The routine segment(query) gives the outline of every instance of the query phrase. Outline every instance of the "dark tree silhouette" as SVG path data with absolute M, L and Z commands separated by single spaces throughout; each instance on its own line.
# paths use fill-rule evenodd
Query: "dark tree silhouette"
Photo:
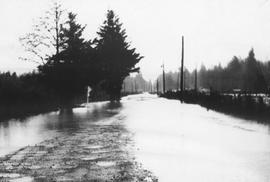
M 100 36 L 96 39 L 96 49 L 99 56 L 100 65 L 102 73 L 104 77 L 103 87 L 110 96 L 111 100 L 120 100 L 120 93 L 122 86 L 123 81 L 130 73 L 139 71 L 139 68 L 135 66 L 143 57 L 136 53 L 134 48 L 130 48 L 130 44 L 126 40 L 127 37 L 125 29 L 122 29 L 122 25 L 119 21 L 119 19 L 112 10 L 108 10 L 107 15 L 107 19 L 105 20 L 98 33 L 96 33 Z
M 254 93 L 263 92 L 266 90 L 266 83 L 264 77 L 257 61 L 255 58 L 254 50 L 252 48 L 246 60 L 244 76 L 244 86 L 245 90 L 249 91 Z
M 86 81 L 84 77 L 84 73 L 82 68 L 84 67 L 86 53 L 88 48 L 87 44 L 81 36 L 84 29 L 81 25 L 76 22 L 76 15 L 72 13 L 68 13 L 68 19 L 61 29 L 60 33 L 60 37 L 63 43 L 62 46 L 63 49 L 58 53 L 49 58 L 48 62 L 44 65 L 39 67 L 39 69 L 43 76 L 46 84 L 47 85 L 54 90 L 61 100 L 61 104 L 72 104 L 72 99 L 77 95 L 83 92 L 86 84 Z
M 241 64 L 242 64 L 239 59 L 235 55 L 230 62 L 229 62 L 227 67 L 224 71 L 225 80 L 223 80 L 227 82 L 226 88 L 227 90 L 238 89 L 242 88 L 243 83 L 242 82 L 243 78 L 242 77 L 243 70 Z
M 63 50 L 59 53 L 58 58 L 51 59 L 54 61 L 60 61 L 64 63 L 70 63 L 70 64 L 74 63 L 78 63 L 82 62 L 83 58 L 83 54 L 85 46 L 84 47 L 85 41 L 82 37 L 82 33 L 84 30 L 85 26 L 83 27 L 79 24 L 76 21 L 76 15 L 72 13 L 69 13 L 67 22 L 62 27 L 60 34 L 60 37 L 63 43 Z

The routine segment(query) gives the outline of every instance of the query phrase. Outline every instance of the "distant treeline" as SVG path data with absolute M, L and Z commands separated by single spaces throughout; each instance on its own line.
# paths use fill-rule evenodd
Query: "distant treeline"
M 0 121 L 3 119 L 22 117 L 32 114 L 35 114 L 48 111 L 54 110 L 59 107 L 58 103 L 59 103 L 57 98 L 53 92 L 44 85 L 41 81 L 41 75 L 36 72 L 29 73 L 18 76 L 16 73 L 4 72 L 6 73 L 0 73 Z
M 264 62 L 258 61 L 255 56 L 253 48 L 249 53 L 247 58 L 243 59 L 235 56 L 231 60 L 226 67 L 222 67 L 220 64 L 211 69 L 207 69 L 203 64 L 198 71 L 197 76 L 198 81 L 197 84 L 198 88 L 205 88 L 209 89 L 213 91 L 226 92 L 231 92 L 235 89 L 239 89 L 243 92 L 254 93 L 263 93 L 268 92 L 268 87 L 270 84 L 270 61 Z M 167 90 L 175 90 L 179 88 L 179 84 L 180 80 L 178 72 L 170 72 L 166 74 L 166 86 Z M 195 89 L 195 70 L 190 72 L 185 68 L 184 75 L 184 84 L 186 89 Z M 160 75 L 158 79 L 160 83 L 160 90 L 162 87 L 162 76 Z
M 4 72 L 0 74 L 0 95 L 1 105 L 12 105 L 20 103 L 25 103 L 25 102 L 29 103 L 38 102 L 42 102 L 50 100 L 54 100 L 53 95 L 40 81 L 41 81 L 41 75 L 36 72 L 29 73 L 18 76 L 16 73 Z
M 143 77 L 141 73 L 139 73 L 135 75 L 137 76 L 132 77 L 130 76 L 126 77 L 126 78 L 123 83 L 122 92 L 127 93 L 135 93 L 146 92 L 150 92 L 154 91 L 152 82 L 150 81 L 146 81 Z

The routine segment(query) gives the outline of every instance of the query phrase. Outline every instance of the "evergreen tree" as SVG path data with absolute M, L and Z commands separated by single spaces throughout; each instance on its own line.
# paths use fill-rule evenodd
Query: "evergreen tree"
M 79 24 L 76 21 L 76 15 L 72 13 L 68 13 L 68 19 L 63 27 L 61 28 L 60 37 L 63 43 L 63 51 L 59 53 L 59 58 L 54 59 L 54 61 L 59 60 L 60 60 L 67 64 L 68 63 L 77 63 L 82 62 L 83 58 L 83 53 L 85 49 L 85 41 L 82 37 L 82 33 L 84 30 L 85 26 L 83 27 Z
M 207 79 L 207 72 L 206 67 L 202 64 L 198 75 L 199 75 L 198 79 L 199 83 L 199 87 L 206 88 L 210 87 L 209 86 Z
M 254 50 L 252 49 L 251 49 L 245 63 L 244 82 L 244 86 L 245 90 L 249 91 L 254 93 L 263 92 L 266 90 L 266 83 L 264 77 L 257 61 L 255 58 Z
M 225 69 L 225 78 L 226 82 L 224 82 L 224 84 L 227 90 L 239 89 L 242 88 L 243 82 L 242 74 L 243 74 L 242 66 L 240 60 L 235 56 L 234 56 Z
M 86 51 L 87 45 L 82 37 L 82 33 L 84 29 L 81 25 L 76 22 L 76 15 L 72 13 L 69 13 L 67 21 L 61 29 L 60 33 L 60 37 L 63 43 L 62 45 L 63 49 L 59 53 L 52 56 L 49 60 L 44 66 L 40 66 L 39 68 L 44 77 L 45 82 L 49 87 L 53 89 L 60 98 L 61 104 L 72 104 L 72 99 L 77 95 L 83 92 L 86 85 L 86 81 L 84 75 L 84 68 L 83 70 L 87 49 Z
M 98 33 L 99 38 L 95 40 L 97 44 L 96 49 L 99 56 L 100 65 L 102 73 L 104 77 L 104 81 L 103 86 L 106 91 L 110 96 L 111 100 L 120 100 L 120 93 L 122 86 L 123 80 L 132 72 L 138 72 L 139 68 L 134 66 L 143 58 L 140 54 L 136 53 L 134 48 L 131 49 L 129 44 L 126 40 L 127 37 L 125 29 L 122 29 L 122 25 L 119 21 L 119 19 L 112 10 L 108 10 L 107 15 L 107 19 L 105 20 Z

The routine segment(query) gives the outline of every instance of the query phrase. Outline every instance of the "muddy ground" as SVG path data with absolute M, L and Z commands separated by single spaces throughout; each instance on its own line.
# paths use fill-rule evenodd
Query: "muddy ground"
M 145 169 L 138 163 L 134 157 L 133 151 L 137 150 L 134 145 L 132 140 L 133 134 L 126 130 L 123 124 L 123 118 L 119 117 L 110 123 L 99 122 L 91 124 L 87 127 L 76 129 L 69 129 L 64 133 L 52 139 L 44 141 L 34 146 L 27 146 L 13 153 L 0 158 L 0 181 L 18 181 L 22 182 L 35 181 L 39 182 L 54 181 L 113 181 L 157 181 L 157 179 L 152 173 Z

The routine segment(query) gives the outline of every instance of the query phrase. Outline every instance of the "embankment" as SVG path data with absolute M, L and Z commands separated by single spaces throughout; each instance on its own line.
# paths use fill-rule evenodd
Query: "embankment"
M 198 104 L 208 109 L 214 110 L 220 112 L 251 120 L 254 120 L 258 122 L 270 124 L 270 106 L 267 102 L 267 96 L 262 96 L 251 94 L 223 94 L 215 92 L 207 94 L 204 93 L 200 93 L 192 91 L 185 91 L 182 95 L 179 91 L 177 92 L 168 91 L 160 96 L 170 99 L 177 99 L 183 102 L 193 104 Z

